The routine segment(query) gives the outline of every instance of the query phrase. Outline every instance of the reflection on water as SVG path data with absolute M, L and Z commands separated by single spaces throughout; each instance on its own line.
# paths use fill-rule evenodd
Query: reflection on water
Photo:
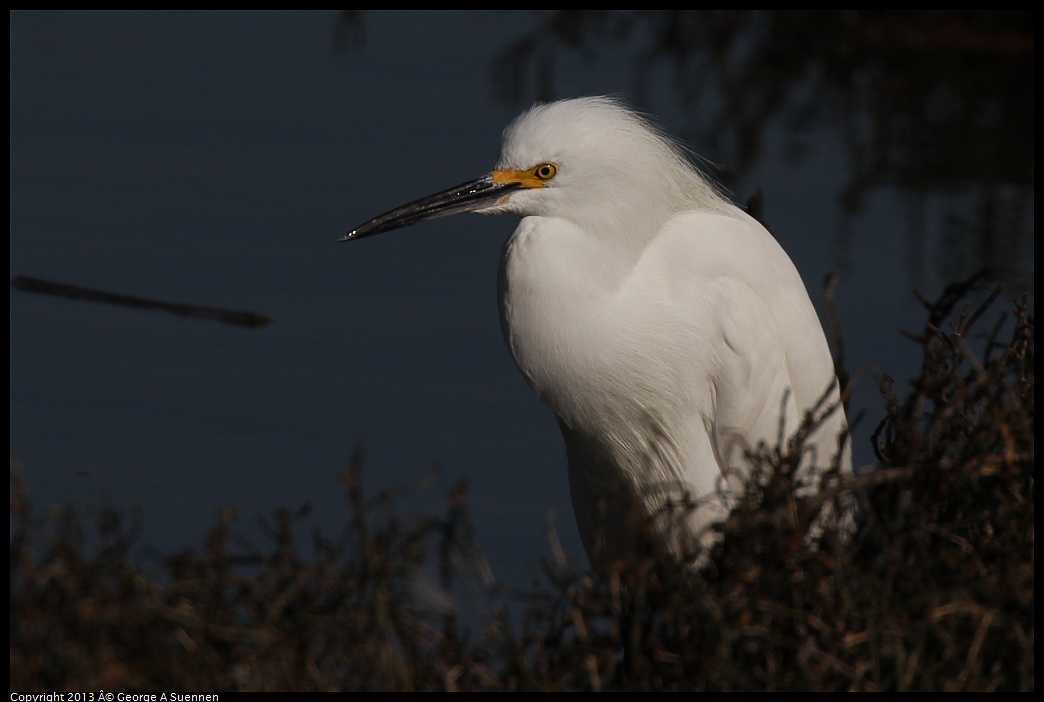
M 640 104 L 648 100 L 653 83 L 667 74 L 681 112 L 691 115 L 695 142 L 717 144 L 718 152 L 706 156 L 745 172 L 762 154 L 769 129 L 782 127 L 789 140 L 788 151 L 797 158 L 808 146 L 806 139 L 823 125 L 835 130 L 846 150 L 847 180 L 836 185 L 844 214 L 857 214 L 873 191 L 892 188 L 906 203 L 907 270 L 915 284 L 924 280 L 926 264 L 943 280 L 962 278 L 982 270 L 992 280 L 1025 290 L 1033 288 L 1033 19 L 1031 11 L 550 11 L 530 11 L 535 21 L 528 31 L 506 44 L 493 61 L 493 85 L 501 100 L 515 105 L 564 97 L 556 90 L 557 64 L 571 53 L 594 57 L 623 52 L 633 56 L 633 93 Z M 365 17 L 353 12 L 341 15 L 336 34 L 344 44 L 364 37 Z M 729 173 L 720 176 L 728 187 Z

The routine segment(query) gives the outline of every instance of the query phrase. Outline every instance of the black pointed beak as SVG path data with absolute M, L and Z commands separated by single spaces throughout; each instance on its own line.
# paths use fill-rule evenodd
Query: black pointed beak
M 415 201 L 387 212 L 360 225 L 343 236 L 339 241 L 349 241 L 405 227 L 428 220 L 455 214 L 480 210 L 497 204 L 510 193 L 524 187 L 521 182 L 494 182 L 492 174 L 482 177 Z

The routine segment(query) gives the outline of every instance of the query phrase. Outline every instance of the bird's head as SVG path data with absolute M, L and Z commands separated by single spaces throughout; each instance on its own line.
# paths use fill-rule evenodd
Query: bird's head
M 564 218 L 593 231 L 612 232 L 656 231 L 665 219 L 678 211 L 722 202 L 711 185 L 694 169 L 679 147 L 641 116 L 609 97 L 587 97 L 536 105 L 516 119 L 505 131 L 496 168 L 485 176 L 403 206 L 368 221 L 342 237 L 342 241 L 360 238 L 444 216 L 465 212 L 492 214 L 506 213 Z

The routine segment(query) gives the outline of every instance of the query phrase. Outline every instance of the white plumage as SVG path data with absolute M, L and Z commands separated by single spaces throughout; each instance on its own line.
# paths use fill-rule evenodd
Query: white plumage
M 518 365 L 535 392 L 555 411 L 566 443 L 573 505 L 585 547 L 592 556 L 603 547 L 614 553 L 629 553 L 642 523 L 658 513 L 667 499 L 711 497 L 727 478 L 734 488 L 748 463 L 743 453 L 762 444 L 773 446 L 796 430 L 807 412 L 829 391 L 837 402 L 833 362 L 820 323 L 799 274 L 785 252 L 763 226 L 720 196 L 689 162 L 679 148 L 644 119 L 610 98 L 583 98 L 534 106 L 506 129 L 497 166 L 490 175 L 391 211 L 353 230 L 344 241 L 459 212 L 513 213 L 524 217 L 506 244 L 501 262 L 500 298 L 503 333 Z M 807 464 L 829 467 L 847 427 L 839 407 L 808 440 Z M 722 516 L 720 509 L 702 509 L 688 516 L 682 528 L 654 520 L 659 538 L 679 556 L 687 537 L 701 533 L 709 521 Z M 850 455 L 845 444 L 841 468 L 850 471 Z

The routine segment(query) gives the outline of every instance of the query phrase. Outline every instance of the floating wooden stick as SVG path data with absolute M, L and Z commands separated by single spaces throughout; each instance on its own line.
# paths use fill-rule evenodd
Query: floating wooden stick
M 269 322 L 269 318 L 256 313 L 180 303 L 166 302 L 113 293 L 72 285 L 47 281 L 26 276 L 16 276 L 12 282 L 15 288 L 25 291 L 142 309 L 154 309 L 163 310 L 179 316 L 214 320 L 227 324 L 255 328 L 262 327 Z

